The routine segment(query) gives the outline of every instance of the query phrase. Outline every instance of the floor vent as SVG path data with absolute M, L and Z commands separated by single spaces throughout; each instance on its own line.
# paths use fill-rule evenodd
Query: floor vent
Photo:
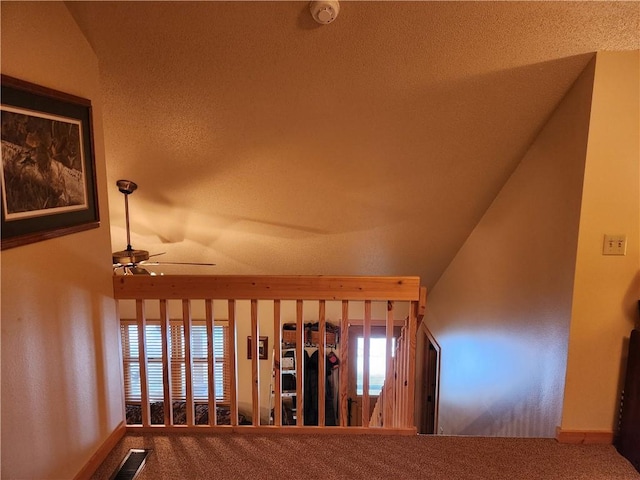
M 144 466 L 147 457 L 152 450 L 136 449 L 130 449 L 128 453 L 118 468 L 110 478 L 110 480 L 134 480 L 138 475 Z

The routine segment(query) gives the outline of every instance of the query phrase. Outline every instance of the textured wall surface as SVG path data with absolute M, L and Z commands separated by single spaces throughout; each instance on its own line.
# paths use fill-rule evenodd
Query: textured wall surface
M 597 57 L 593 100 L 581 214 L 572 315 L 562 428 L 570 430 L 591 430 L 612 431 L 617 427 L 620 393 L 623 387 L 628 338 L 638 319 L 638 304 L 640 294 L 640 51 L 632 52 L 600 52 Z M 603 238 L 605 234 L 627 234 L 627 254 L 623 256 L 602 256 Z
M 52 479 L 73 478 L 123 418 L 121 369 L 110 266 L 104 262 L 110 257 L 110 244 L 99 84 L 97 59 L 64 4 L 52 2 L 2 2 L 2 73 L 92 100 L 94 111 L 94 131 L 99 201 L 102 217 L 101 228 L 2 251 L 2 400 L 2 479 Z
M 429 295 L 426 322 L 442 347 L 439 427 L 447 434 L 538 437 L 553 437 L 561 417 L 579 219 L 583 172 L 586 153 L 594 64 L 592 60 L 540 133 L 516 170 Z

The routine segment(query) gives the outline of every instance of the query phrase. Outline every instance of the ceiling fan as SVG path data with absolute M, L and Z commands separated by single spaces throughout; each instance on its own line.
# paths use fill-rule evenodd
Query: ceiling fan
M 125 203 L 125 211 L 127 242 L 127 246 L 125 250 L 113 252 L 112 257 L 114 273 L 121 269 L 124 275 L 155 275 L 155 273 L 148 270 L 142 265 L 187 265 L 210 266 L 215 266 L 215 264 L 209 263 L 177 262 L 149 262 L 150 257 L 162 255 L 165 253 L 150 255 L 148 251 L 135 249 L 131 246 L 128 198 L 138 187 L 136 183 L 132 181 L 123 179 L 117 181 L 116 184 L 120 192 L 124 195 Z

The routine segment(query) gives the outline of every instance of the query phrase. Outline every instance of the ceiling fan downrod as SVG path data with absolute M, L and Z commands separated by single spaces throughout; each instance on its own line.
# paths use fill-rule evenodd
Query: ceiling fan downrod
M 128 198 L 128 194 L 124 194 L 125 206 L 125 211 L 126 227 L 127 245 L 126 249 L 128 250 L 132 250 L 132 248 L 130 238 L 130 230 L 129 213 Z
M 149 252 L 142 250 L 134 250 L 131 245 L 130 234 L 130 224 L 129 215 L 128 196 L 134 192 L 137 188 L 137 184 L 133 181 L 121 179 L 117 181 L 116 184 L 120 192 L 123 193 L 125 200 L 125 216 L 126 224 L 127 246 L 124 251 L 115 252 L 113 255 L 113 264 L 135 264 L 149 259 Z

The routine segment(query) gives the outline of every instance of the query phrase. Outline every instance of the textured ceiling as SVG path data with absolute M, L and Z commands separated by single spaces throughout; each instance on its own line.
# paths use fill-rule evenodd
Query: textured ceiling
M 135 180 L 140 188 L 130 199 L 133 247 L 166 253 L 166 261 L 213 261 L 216 269 L 161 267 L 165 273 L 276 274 L 418 274 L 431 287 L 479 220 L 561 98 L 596 51 L 639 49 L 640 4 L 633 2 L 342 2 L 339 17 L 326 27 L 313 22 L 306 2 L 72 2 L 66 4 L 97 54 L 100 67 L 113 250 L 125 248 L 123 201 L 114 184 L 119 177 Z

